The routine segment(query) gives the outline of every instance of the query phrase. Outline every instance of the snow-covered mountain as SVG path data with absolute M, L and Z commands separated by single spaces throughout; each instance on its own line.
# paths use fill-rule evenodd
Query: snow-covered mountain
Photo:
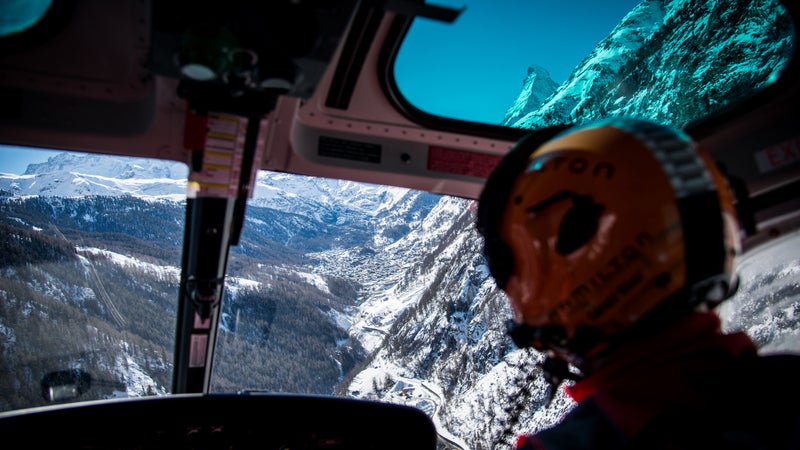
M 542 106 L 521 116 L 515 112 L 507 115 L 502 124 L 522 128 L 532 128 L 586 120 L 613 115 L 627 115 L 651 118 L 680 126 L 701 117 L 740 95 L 774 80 L 784 67 L 792 50 L 792 26 L 788 18 L 774 1 L 745 1 L 643 0 L 619 24 L 573 71 L 568 79 L 543 103 L 537 99 L 531 103 Z M 524 86 L 523 92 L 536 90 L 532 87 Z M 776 23 L 764 18 L 778 16 Z M 536 83 L 539 77 L 528 78 L 531 82 Z M 690 16 L 697 20 L 683 20 Z M 521 98 L 515 104 L 525 103 Z
M 64 152 L 54 155 L 42 163 L 30 164 L 22 175 L 0 173 L 0 190 L 8 194 L 18 196 L 32 196 L 73 197 L 97 195 L 116 196 L 127 194 L 143 198 L 158 198 L 179 201 L 185 198 L 188 167 L 180 163 L 171 163 L 141 158 L 110 158 L 105 155 L 100 155 Z
M 527 75 L 522 85 L 522 88 L 517 98 L 507 110 L 502 123 L 505 124 L 514 124 L 519 120 L 531 113 L 540 109 L 546 100 L 551 97 L 558 87 L 557 83 L 553 81 L 548 71 L 544 68 L 535 64 L 529 66 Z
M 187 165 L 179 162 L 154 160 L 145 158 L 119 157 L 110 158 L 106 155 L 83 153 L 63 152 L 50 157 L 46 162 L 31 164 L 22 175 L 0 173 L 0 189 L 15 196 L 33 196 L 72 197 L 98 195 L 111 196 L 129 195 L 145 199 L 168 199 L 176 201 L 185 201 L 189 169 Z M 352 210 L 374 215 L 393 208 L 395 203 L 408 191 L 400 188 L 387 188 L 377 189 L 367 184 L 350 182 L 342 180 L 316 178 L 261 171 L 258 175 L 251 205 L 264 206 L 287 212 L 306 209 L 311 210 L 314 204 L 331 205 L 340 203 L 335 198 L 348 197 L 353 201 L 347 204 Z M 325 221 L 337 220 L 329 217 Z

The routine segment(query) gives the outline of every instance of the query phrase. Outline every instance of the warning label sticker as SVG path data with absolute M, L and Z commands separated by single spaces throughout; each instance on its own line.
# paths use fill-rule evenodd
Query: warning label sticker
M 204 197 L 223 197 L 233 198 L 237 196 L 247 123 L 246 119 L 235 116 L 216 113 L 209 113 L 204 137 L 203 170 L 195 171 L 190 173 L 187 195 L 189 198 Z
M 190 338 L 189 363 L 189 367 L 193 368 L 205 366 L 206 353 L 208 344 L 208 335 L 202 334 L 192 334 Z
M 382 149 L 380 145 L 349 140 L 334 138 L 320 135 L 318 145 L 318 154 L 321 156 L 372 163 L 381 163 L 381 153 Z

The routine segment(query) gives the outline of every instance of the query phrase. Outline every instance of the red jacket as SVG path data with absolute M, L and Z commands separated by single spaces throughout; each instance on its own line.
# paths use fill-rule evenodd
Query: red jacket
M 800 377 L 800 356 L 765 358 L 758 356 L 756 347 L 745 333 L 722 334 L 718 317 L 712 313 L 700 313 L 688 317 L 660 333 L 616 348 L 599 369 L 566 390 L 579 403 L 558 425 L 533 435 L 519 436 L 516 449 L 647 448 L 677 449 L 758 448 L 800 448 L 800 416 L 796 413 L 780 414 L 781 395 L 788 394 L 798 400 L 797 381 Z M 780 384 L 783 379 L 782 391 L 760 392 L 764 388 Z M 753 447 L 737 447 L 749 439 L 758 439 Z M 797 409 L 795 402 L 787 407 Z

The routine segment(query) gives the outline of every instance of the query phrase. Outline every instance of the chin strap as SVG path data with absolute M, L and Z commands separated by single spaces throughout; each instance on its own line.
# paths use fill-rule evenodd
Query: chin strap
M 579 381 L 584 377 L 577 373 L 570 371 L 568 362 L 560 358 L 547 356 L 540 366 L 542 369 L 544 379 L 551 385 L 551 389 L 546 406 L 549 407 L 556 393 L 559 386 L 566 380 Z
M 570 364 L 563 358 L 552 355 L 552 348 L 562 348 L 564 352 L 573 353 L 572 349 L 567 349 L 569 343 L 581 350 L 596 344 L 599 334 L 593 330 L 586 328 L 580 328 L 571 342 L 566 339 L 563 327 L 557 326 L 534 327 L 524 324 L 516 324 L 511 320 L 507 320 L 507 333 L 518 348 L 533 348 L 546 354 L 550 353 L 541 364 L 536 364 L 541 368 L 544 379 L 551 385 L 547 406 L 551 403 L 561 383 L 567 380 L 579 381 L 583 376 L 570 370 Z

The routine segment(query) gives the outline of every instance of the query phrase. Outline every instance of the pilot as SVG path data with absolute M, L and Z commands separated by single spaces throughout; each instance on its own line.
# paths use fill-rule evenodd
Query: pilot
M 800 355 L 760 356 L 751 338 L 742 332 L 724 334 L 714 308 L 736 291 L 735 259 L 741 250 L 734 199 L 727 183 L 710 156 L 680 130 L 646 120 L 615 118 L 568 128 L 553 128 L 531 133 L 515 145 L 489 177 L 479 199 L 477 227 L 484 238 L 484 251 L 492 277 L 509 298 L 512 314 L 508 332 L 518 347 L 531 347 L 545 354 L 544 375 L 555 387 L 568 378 L 567 393 L 578 403 L 557 425 L 517 437 L 516 449 L 642 448 L 651 449 L 800 448 L 800 417 L 797 412 Z

